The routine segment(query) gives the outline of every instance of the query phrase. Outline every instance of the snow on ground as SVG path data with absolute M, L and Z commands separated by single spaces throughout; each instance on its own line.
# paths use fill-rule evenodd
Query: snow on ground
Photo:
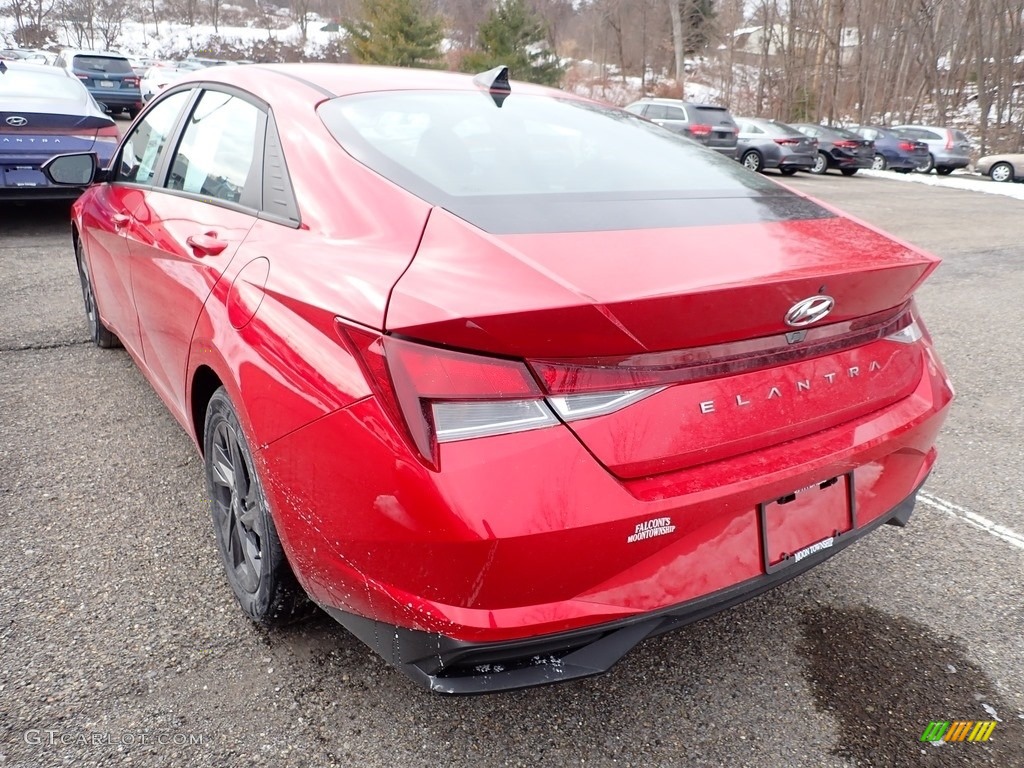
M 297 45 L 301 39 L 299 27 L 294 23 L 282 29 L 268 29 L 260 26 L 220 26 L 216 29 L 210 24 L 185 25 L 180 23 L 162 22 L 156 27 L 151 23 L 129 22 L 125 23 L 116 50 L 127 55 L 179 58 L 189 55 L 209 55 L 210 41 L 217 40 L 237 48 L 246 48 L 254 43 L 274 39 L 284 43 Z M 306 53 L 313 54 L 338 38 L 339 33 L 322 31 L 327 21 L 310 21 L 307 30 Z M 0 44 L 13 43 L 13 33 L 16 27 L 13 18 L 0 16 Z M 77 47 L 60 25 L 53 24 L 60 47 Z M 102 47 L 97 39 L 97 48 Z
M 936 187 L 978 192 L 1004 196 L 1024 201 L 1024 184 L 1002 183 L 994 182 L 985 177 L 971 174 L 953 174 L 944 177 L 931 174 L 926 175 L 917 173 L 901 174 L 889 171 L 860 170 L 858 175 L 901 182 L 923 184 Z

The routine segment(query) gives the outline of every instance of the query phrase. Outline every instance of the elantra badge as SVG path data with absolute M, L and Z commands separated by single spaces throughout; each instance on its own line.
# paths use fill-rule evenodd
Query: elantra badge
M 835 303 L 832 297 L 825 295 L 817 295 L 801 301 L 791 307 L 785 317 L 786 324 L 792 327 L 800 327 L 812 324 L 826 317 L 831 311 Z

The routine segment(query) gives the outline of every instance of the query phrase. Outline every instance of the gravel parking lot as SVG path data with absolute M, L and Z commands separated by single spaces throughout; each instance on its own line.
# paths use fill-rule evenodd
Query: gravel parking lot
M 0 207 L 0 588 L 0 766 L 571 766 L 1024 766 L 1024 389 L 1018 373 L 1024 363 L 1024 248 L 1019 237 L 1024 201 L 871 177 L 798 176 L 786 182 L 944 257 L 945 263 L 919 295 L 919 303 L 953 377 L 959 396 L 940 441 L 941 460 L 907 529 L 884 528 L 805 576 L 738 608 L 644 644 L 603 677 L 542 689 L 476 698 L 445 698 L 420 691 L 326 617 L 270 633 L 254 628 L 237 609 L 216 558 L 200 463 L 189 442 L 123 350 L 105 351 L 89 345 L 69 240 L 66 204 Z M 918 739 L 930 720 L 999 720 L 989 743 L 924 744 Z

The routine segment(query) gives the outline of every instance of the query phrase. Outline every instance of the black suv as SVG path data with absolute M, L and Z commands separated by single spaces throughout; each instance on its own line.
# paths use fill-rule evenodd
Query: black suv
M 668 129 L 691 138 L 728 157 L 735 158 L 738 144 L 738 128 L 729 111 L 724 107 L 665 98 L 646 98 L 628 105 L 625 109 L 652 121 Z
M 132 68 L 127 58 L 117 53 L 77 50 L 63 50 L 54 64 L 64 68 L 80 79 L 98 103 L 106 110 L 113 113 L 125 111 L 133 118 L 137 115 L 143 105 L 140 89 L 140 77 Z

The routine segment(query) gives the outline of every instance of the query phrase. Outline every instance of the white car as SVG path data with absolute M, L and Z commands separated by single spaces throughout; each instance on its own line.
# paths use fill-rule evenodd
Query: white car
M 175 63 L 156 64 L 149 68 L 141 78 L 140 87 L 143 101 L 148 102 L 164 89 L 183 75 L 196 69 L 192 67 L 182 67 Z

